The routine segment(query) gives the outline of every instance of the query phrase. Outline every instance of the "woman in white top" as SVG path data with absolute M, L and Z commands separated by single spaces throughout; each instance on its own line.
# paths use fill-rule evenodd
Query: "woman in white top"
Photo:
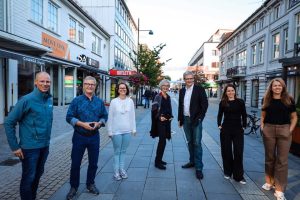
M 131 138 L 130 134 L 135 135 L 136 131 L 135 115 L 134 104 L 132 99 L 128 97 L 129 93 L 129 87 L 124 83 L 118 83 L 116 90 L 117 98 L 113 99 L 110 104 L 107 125 L 108 132 L 109 136 L 112 140 L 114 149 L 114 178 L 117 180 L 128 178 L 126 171 L 124 168 L 125 160 L 125 154 Z

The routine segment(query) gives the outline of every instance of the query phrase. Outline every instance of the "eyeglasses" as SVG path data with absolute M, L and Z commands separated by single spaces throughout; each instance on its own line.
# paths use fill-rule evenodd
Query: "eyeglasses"
M 96 84 L 86 83 L 83 84 L 86 86 L 91 87 L 95 87 Z
M 127 90 L 127 88 L 119 88 L 119 90 Z
M 165 87 L 170 87 L 170 85 L 161 85 Z
M 185 80 L 194 80 L 194 78 L 185 78 Z

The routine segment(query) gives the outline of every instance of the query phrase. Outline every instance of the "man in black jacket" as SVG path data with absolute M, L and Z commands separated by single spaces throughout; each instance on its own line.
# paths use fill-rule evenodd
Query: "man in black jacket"
M 183 168 L 187 168 L 196 167 L 196 176 L 198 180 L 203 178 L 202 168 L 203 170 L 201 139 L 202 141 L 202 122 L 205 116 L 208 107 L 208 103 L 207 96 L 203 87 L 194 85 L 194 74 L 190 71 L 186 71 L 183 75 L 184 80 L 187 87 L 181 89 L 179 93 L 178 121 L 180 127 L 183 125 L 184 130 L 188 144 L 189 153 L 190 155 L 189 162 L 181 167 Z

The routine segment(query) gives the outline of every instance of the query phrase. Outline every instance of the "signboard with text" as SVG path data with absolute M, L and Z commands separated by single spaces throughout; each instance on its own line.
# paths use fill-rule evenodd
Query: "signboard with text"
M 129 76 L 137 73 L 135 72 L 137 71 L 122 70 L 115 70 L 111 69 L 110 71 L 109 69 L 109 74 L 112 76 Z
M 53 56 L 65 59 L 70 60 L 70 52 L 68 48 L 68 44 L 63 41 L 60 40 L 48 34 L 43 32 L 42 35 L 42 45 L 43 45 L 52 49 L 52 53 L 49 54 Z

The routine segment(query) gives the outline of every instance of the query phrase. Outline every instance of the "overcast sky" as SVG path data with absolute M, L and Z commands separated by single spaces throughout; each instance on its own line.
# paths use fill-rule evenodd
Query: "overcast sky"
M 182 77 L 182 74 L 185 70 L 189 62 L 193 55 L 203 43 L 208 40 L 211 35 L 221 28 L 226 29 L 235 29 L 261 5 L 264 1 L 258 0 L 199 0 L 126 0 L 128 8 L 137 24 L 138 17 L 140 20 L 140 29 L 152 29 L 155 35 L 148 35 L 147 32 L 140 32 L 140 43 L 147 43 L 151 48 L 165 42 L 167 46 L 162 51 L 162 61 L 172 58 L 163 69 L 166 75 L 171 76 L 172 80 L 176 80 Z

